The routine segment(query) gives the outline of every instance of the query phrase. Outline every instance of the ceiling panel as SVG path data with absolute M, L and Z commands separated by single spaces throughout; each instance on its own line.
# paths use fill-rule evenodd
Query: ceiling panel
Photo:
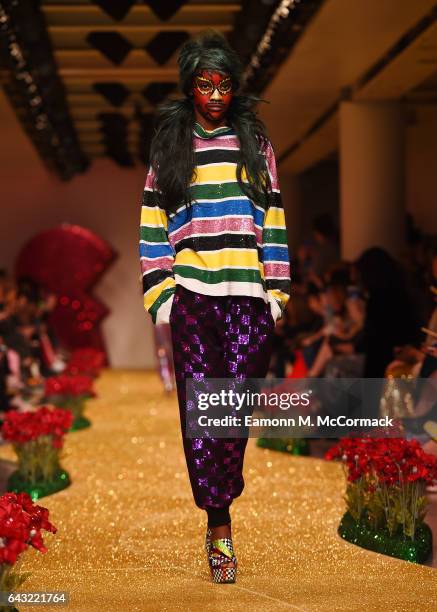
M 421 83 L 427 80 L 437 69 L 437 22 L 419 36 L 401 53 L 373 78 L 359 89 L 353 97 L 358 100 L 391 99 L 397 99 L 402 97 Z
M 213 25 L 232 25 L 234 16 L 241 8 L 240 4 L 234 2 L 219 4 L 215 2 L 210 4 L 192 4 L 184 5 L 173 17 L 163 22 L 153 11 L 150 7 L 143 5 L 133 6 L 123 20 L 123 28 L 134 27 L 141 27 L 165 29 L 183 26 L 209 27 Z M 51 33 L 60 27 L 110 27 L 114 26 L 114 20 L 97 5 L 81 5 L 76 2 L 64 5 L 58 3 L 48 4 L 44 1 L 42 5 L 48 27 Z
M 274 104 L 263 106 L 261 112 L 269 127 L 279 153 L 283 152 L 293 143 L 298 141 L 318 118 L 339 98 L 343 89 L 353 83 L 375 62 L 415 23 L 434 7 L 434 0 L 416 0 L 412 2 L 400 2 L 396 0 L 371 1 L 367 0 L 327 0 L 318 13 L 262 97 L 274 100 Z
M 178 51 L 183 42 L 208 28 L 213 28 L 229 35 L 242 6 L 242 2 L 225 0 L 195 1 L 172 0 L 167 4 L 132 2 L 107 2 L 105 11 L 103 1 L 46 1 L 41 4 L 59 73 L 65 87 L 67 100 L 74 123 L 85 150 L 91 156 L 104 154 L 105 146 L 102 139 L 102 121 L 98 118 L 99 113 L 113 113 L 113 129 L 121 129 L 122 119 L 127 120 L 125 143 L 134 158 L 140 149 L 139 136 L 144 126 L 139 116 L 148 121 L 158 103 L 175 96 L 178 77 L 177 61 Z M 175 7 L 169 18 L 159 18 L 171 6 Z
M 422 40 L 407 46 L 404 56 L 399 55 L 397 60 L 390 61 L 364 84 L 359 82 L 372 66 L 382 63 L 390 50 L 412 29 L 435 9 L 435 2 L 431 0 L 416 0 L 412 2 L 400 2 L 396 0 L 326 0 L 269 86 L 263 93 L 263 98 L 273 102 L 269 105 L 262 105 L 261 116 L 266 122 L 281 163 L 281 170 L 293 172 L 318 161 L 317 152 L 321 155 L 336 149 L 337 135 L 332 128 L 337 122 L 332 117 L 340 100 L 344 97 L 348 99 L 375 99 L 397 98 L 403 95 L 434 69 L 437 45 L 435 25 L 428 29 Z M 322 130 L 325 120 L 329 124 Z

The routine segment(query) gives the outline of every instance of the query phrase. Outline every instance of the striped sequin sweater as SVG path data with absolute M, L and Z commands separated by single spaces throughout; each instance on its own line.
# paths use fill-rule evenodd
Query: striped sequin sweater
M 175 212 L 169 214 L 157 205 L 154 195 L 154 173 L 150 167 L 146 180 L 142 200 L 139 249 L 145 310 L 149 312 L 154 323 L 168 322 L 176 284 L 198 293 L 217 296 L 240 295 L 260 297 L 269 303 L 274 320 L 279 318 L 290 296 L 290 269 L 284 211 L 281 201 L 274 154 L 269 143 L 264 154 L 272 185 L 272 189 L 266 210 L 249 199 L 240 188 L 236 175 L 239 147 L 238 138 L 232 128 L 222 127 L 208 132 L 195 123 L 193 138 L 196 166 L 191 189 L 192 206 L 181 205 Z

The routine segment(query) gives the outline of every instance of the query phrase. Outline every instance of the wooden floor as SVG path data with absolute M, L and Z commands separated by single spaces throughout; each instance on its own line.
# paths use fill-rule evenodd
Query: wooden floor
M 94 425 L 89 429 L 69 434 L 65 445 L 63 463 L 74 481 L 70 488 L 40 501 L 49 509 L 59 533 L 45 537 L 49 551 L 45 556 L 32 550 L 25 552 L 22 569 L 33 573 L 24 586 L 27 591 L 65 590 L 70 593 L 69 611 L 177 611 L 190 612 L 220 610 L 241 611 L 296 610 L 304 612 L 365 611 L 433 611 L 437 609 L 437 571 L 373 553 L 345 542 L 338 537 L 336 529 L 344 508 L 344 479 L 339 465 L 314 458 L 294 457 L 257 448 L 251 439 L 248 447 L 245 467 L 246 489 L 233 508 L 234 541 L 239 564 L 239 573 L 236 585 L 211 585 L 203 549 L 204 515 L 193 504 L 182 451 L 175 392 L 166 396 L 155 373 L 106 370 L 97 382 L 98 398 L 89 402 L 87 413 Z M 0 456 L 3 460 L 3 478 L 12 469 L 13 451 L 7 444 L 0 448 Z M 63 608 L 48 605 L 44 610 L 59 610 Z M 35 607 L 19 606 L 21 612 Z

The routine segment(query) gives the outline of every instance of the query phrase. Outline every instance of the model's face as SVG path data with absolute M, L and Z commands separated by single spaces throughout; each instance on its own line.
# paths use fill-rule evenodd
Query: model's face
M 228 74 L 205 71 L 201 71 L 193 78 L 193 93 L 195 108 L 203 118 L 212 123 L 218 123 L 223 121 L 229 108 L 233 95 L 231 78 Z

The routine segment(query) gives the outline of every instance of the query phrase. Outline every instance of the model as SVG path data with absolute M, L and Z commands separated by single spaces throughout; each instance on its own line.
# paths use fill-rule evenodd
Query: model
M 186 438 L 186 379 L 225 378 L 265 378 L 268 369 L 275 323 L 282 313 L 290 295 L 290 273 L 285 220 L 278 184 L 274 154 L 263 124 L 253 110 L 256 98 L 240 94 L 241 66 L 238 56 L 220 34 L 212 32 L 186 43 L 179 54 L 180 86 L 185 97 L 162 106 L 150 153 L 150 164 L 143 194 L 140 235 L 140 253 L 145 307 L 155 323 L 170 322 L 183 445 L 195 503 L 207 513 L 206 548 L 213 582 L 236 582 L 237 562 L 232 545 L 230 506 L 243 490 L 243 463 L 247 438 Z

